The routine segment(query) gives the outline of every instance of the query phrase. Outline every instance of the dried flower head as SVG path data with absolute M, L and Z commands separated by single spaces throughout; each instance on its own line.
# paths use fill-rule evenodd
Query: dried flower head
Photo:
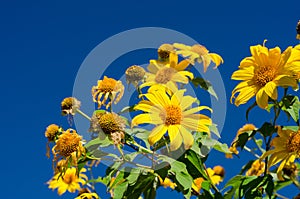
M 135 87 L 139 84 L 138 83 L 142 81 L 145 77 L 146 72 L 145 72 L 144 68 L 141 67 L 137 65 L 133 65 L 128 68 L 127 69 L 125 73 L 126 77 L 126 81 L 128 85 L 129 84 L 132 83 Z
M 119 101 L 122 97 L 124 93 L 124 87 L 121 81 L 118 81 L 112 78 L 109 78 L 106 76 L 105 75 L 103 80 L 99 80 L 97 86 L 93 86 L 92 89 L 92 91 L 93 101 L 98 103 L 98 107 L 99 109 L 102 105 L 106 105 L 106 109 L 111 106 L 112 102 L 116 103 L 115 104 L 119 102 Z M 109 98 L 110 102 L 106 104 L 106 102 Z
M 59 126 L 55 124 L 53 124 L 49 125 L 46 129 L 45 133 L 45 137 L 49 139 L 48 140 L 49 142 L 54 141 L 54 139 L 62 130 Z
M 125 129 L 125 121 L 118 115 L 114 113 L 105 113 L 107 114 L 103 114 L 99 119 L 99 121 L 98 121 L 102 130 L 105 134 L 110 134 L 116 132 L 124 131 Z
M 61 103 L 61 107 L 62 115 L 75 115 L 76 111 L 80 108 L 81 104 L 81 102 L 75 98 L 73 97 L 68 97 L 64 99 L 63 100 Z
M 58 154 L 63 157 L 68 157 L 74 152 L 78 152 L 79 155 L 81 155 L 85 150 L 81 143 L 82 137 L 78 135 L 76 131 L 72 129 L 68 129 L 68 130 L 64 132 L 61 134 L 56 142 L 56 145 L 52 148 L 53 154 Z
M 158 54 L 159 60 L 164 61 L 168 59 L 170 55 L 170 53 L 174 53 L 175 51 L 174 47 L 170 44 L 162 44 L 158 49 Z

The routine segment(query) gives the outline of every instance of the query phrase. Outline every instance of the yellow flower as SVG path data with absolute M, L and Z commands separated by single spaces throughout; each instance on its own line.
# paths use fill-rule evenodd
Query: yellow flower
M 85 184 L 88 179 L 86 175 L 82 173 L 86 171 L 86 169 L 85 168 L 81 169 L 79 176 L 79 178 L 76 173 L 76 168 L 68 168 L 64 174 L 59 173 L 55 174 L 53 178 L 49 181 L 47 183 L 49 184 L 49 188 L 53 190 L 56 189 L 58 189 L 58 194 L 61 195 L 68 191 L 72 193 L 73 193 L 77 190 L 80 190 L 80 183 L 81 185 Z
M 177 187 L 176 183 L 172 182 L 168 177 L 165 177 L 164 181 L 160 176 L 158 176 L 160 183 L 160 185 L 164 187 L 165 188 L 170 187 L 171 189 L 175 189 L 176 185 Z
M 125 73 L 126 77 L 126 81 L 128 85 L 129 84 L 132 83 L 135 87 L 139 84 L 138 83 L 144 79 L 146 72 L 142 67 L 135 65 L 128 67 Z
M 186 69 L 189 65 L 191 63 L 190 60 L 185 59 L 178 63 L 178 55 L 174 52 L 176 51 L 170 51 L 172 52 L 167 51 L 169 52 L 167 58 L 165 59 L 154 60 L 150 60 L 150 63 L 157 65 L 160 65 L 162 67 L 166 65 L 167 65 L 172 68 L 176 69 L 178 71 L 182 71 Z
M 246 172 L 246 176 L 259 176 L 263 174 L 265 170 L 265 163 L 259 160 L 255 160 L 252 164 L 250 169 Z
M 67 130 L 61 134 L 56 142 L 56 144 L 53 148 L 52 150 L 54 155 L 58 154 L 63 157 L 69 157 L 73 152 L 77 152 L 79 157 L 85 150 L 81 143 L 82 137 L 78 135 L 76 131 L 72 129 L 69 129 Z
M 82 194 L 75 198 L 73 199 L 99 199 L 99 196 L 95 193 L 82 193 Z
M 225 172 L 224 168 L 220 166 L 215 166 L 213 169 L 209 168 L 206 169 L 206 171 L 212 183 L 212 184 L 217 185 L 221 182 L 223 181 L 223 179 Z M 206 180 L 205 179 L 201 177 L 194 179 L 193 183 L 192 184 L 192 188 L 195 192 L 199 193 L 202 187 L 202 182 Z
M 262 160 L 270 155 L 270 157 L 268 163 L 268 169 L 272 166 L 280 162 L 281 162 L 277 170 L 277 175 L 279 179 L 280 180 L 284 180 L 282 176 L 282 172 L 283 168 L 287 165 L 289 165 L 294 162 L 296 158 L 300 157 L 300 132 L 299 130 L 296 132 L 288 129 L 284 130 L 281 129 L 281 127 L 277 127 L 278 129 L 278 137 L 273 138 L 271 145 L 275 148 L 264 153 L 260 159 L 261 160 Z
M 184 84 L 187 84 L 189 81 L 188 76 L 191 80 L 192 79 L 194 78 L 193 73 L 186 71 L 178 71 L 173 67 L 169 67 L 173 64 L 167 64 L 165 65 L 161 64 L 155 60 L 150 60 L 150 63 L 147 68 L 149 72 L 146 73 L 146 82 L 141 85 L 141 88 L 148 86 L 153 86 L 157 85 L 165 87 L 166 89 L 170 89 L 173 93 L 177 90 L 177 86 L 176 82 Z
M 238 70 L 233 73 L 231 78 L 234 80 L 242 80 L 242 82 L 238 84 L 232 92 L 231 101 L 235 98 L 234 104 L 238 106 L 247 102 L 251 98 L 256 95 L 256 101 L 259 107 L 265 109 L 268 105 L 268 101 L 269 97 L 276 101 L 278 96 L 277 91 L 278 86 L 286 87 L 290 86 L 294 89 L 298 88 L 297 82 L 293 76 L 295 71 L 299 71 L 300 63 L 300 59 L 298 55 L 298 60 L 294 59 L 294 54 L 292 57 L 292 47 L 288 47 L 282 54 L 279 47 L 269 49 L 264 46 L 257 45 L 255 46 L 251 46 L 250 49 L 252 56 L 244 58 L 241 62 Z M 234 95 L 238 93 L 240 94 L 237 97 Z
M 124 93 L 124 87 L 121 81 L 118 81 L 112 78 L 109 78 L 106 76 L 105 75 L 103 80 L 98 80 L 98 82 L 97 86 L 93 86 L 92 89 L 92 94 L 94 102 L 96 102 L 98 103 L 98 107 L 99 109 L 102 105 L 106 105 L 106 109 L 108 109 L 109 105 L 110 107 L 113 101 L 115 104 L 119 102 L 119 101 L 122 97 Z M 106 102 L 109 98 L 110 100 L 110 102 L 106 104 Z
M 81 102 L 75 98 L 73 97 L 68 97 L 64 99 L 63 100 L 61 103 L 61 107 L 62 115 L 75 115 L 76 111 L 80 108 L 81 104 Z
M 184 92 L 187 90 L 180 90 L 176 91 L 173 95 L 169 96 L 166 92 L 161 90 L 156 90 L 158 91 L 152 93 L 148 93 L 144 95 L 149 101 L 145 100 L 141 101 L 138 105 L 135 106 L 135 110 L 140 110 L 145 112 L 134 117 L 132 121 L 132 127 L 139 124 L 148 123 L 156 125 L 152 131 L 148 138 L 150 145 L 154 144 L 160 140 L 167 131 L 170 139 L 171 150 L 175 150 L 179 148 L 183 141 L 185 149 L 190 148 L 193 144 L 194 140 L 191 131 L 205 132 L 209 134 L 209 127 L 212 123 L 211 119 L 204 115 L 195 113 L 204 109 L 212 110 L 208 107 L 204 106 L 199 106 L 192 108 L 191 107 L 192 104 L 198 100 L 190 96 L 184 96 Z
M 221 176 L 219 177 L 224 178 L 225 174 L 225 170 L 222 166 L 218 165 L 214 167 L 213 170 L 215 174 L 216 175 Z
M 226 153 L 226 158 L 233 158 L 232 155 L 233 154 L 237 154 L 235 155 L 239 154 L 239 151 L 237 149 L 238 144 L 237 141 L 239 135 L 243 133 L 248 131 L 252 131 L 256 129 L 258 129 L 252 124 L 245 124 L 244 126 L 237 131 L 236 136 L 231 144 L 231 147 L 230 145 L 229 150 L 233 153 L 227 154 Z
M 195 192 L 199 193 L 202 187 L 202 182 L 205 181 L 204 178 L 200 177 L 195 179 L 194 180 L 192 184 L 192 188 Z
M 221 56 L 215 53 L 209 53 L 205 46 L 198 44 L 191 46 L 183 45 L 185 44 L 174 43 L 173 46 L 178 49 L 176 52 L 184 57 L 188 57 L 193 66 L 196 60 L 198 63 L 202 63 L 203 61 L 204 72 L 206 72 L 208 67 L 209 66 L 211 62 L 215 63 L 215 68 L 217 68 L 220 64 L 224 62 Z

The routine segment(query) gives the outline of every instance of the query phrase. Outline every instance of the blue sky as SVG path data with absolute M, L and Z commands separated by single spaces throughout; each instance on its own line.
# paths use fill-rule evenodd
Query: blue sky
M 136 1 L 104 2 L 92 0 L 87 2 L 79 1 L 23 1 L 17 0 L 5 1 L 1 0 L 0 5 L 0 17 L 1 27 L 0 36 L 1 62 L 0 83 L 2 95 L 1 99 L 1 128 L 2 142 L 0 146 L 2 153 L 1 163 L 2 177 L 0 184 L 2 197 L 17 198 L 59 198 L 56 193 L 48 189 L 45 183 L 52 175 L 51 166 L 51 161 L 45 157 L 45 144 L 44 131 L 46 126 L 52 123 L 67 125 L 66 120 L 60 114 L 60 102 L 63 98 L 71 95 L 75 78 L 81 64 L 90 51 L 107 38 L 120 32 L 134 28 L 143 27 L 162 27 L 171 29 L 184 33 L 223 57 L 225 62 L 219 69 L 226 87 L 227 97 L 237 83 L 230 80 L 231 73 L 236 70 L 242 58 L 250 55 L 249 49 L 250 45 L 262 44 L 264 39 L 268 39 L 267 46 L 272 47 L 279 46 L 283 49 L 290 45 L 295 45 L 299 43 L 295 38 L 295 26 L 300 17 L 300 3 L 295 0 L 287 2 L 248 1 L 246 4 L 241 1 L 146 1 Z M 221 140 L 229 144 L 237 131 L 246 121 L 243 116 L 248 106 L 234 107 L 227 98 L 227 117 L 223 131 Z M 233 165 L 243 165 L 251 156 L 244 155 L 240 159 L 226 160 L 223 154 L 215 152 L 210 157 L 208 161 L 209 167 L 221 163 L 227 171 L 226 180 L 233 175 L 238 172 Z M 250 114 L 250 121 L 259 126 L 262 119 L 270 118 L 269 114 L 261 114 L 257 109 Z M 298 191 L 293 188 L 281 193 L 289 197 L 295 196 Z M 159 198 L 163 198 L 170 192 L 161 188 Z M 145 57 L 140 60 L 127 60 L 128 63 L 143 60 Z M 67 194 L 60 198 L 73 198 Z M 182 197 L 175 193 L 171 193 L 176 197 Z M 99 187 L 100 192 L 104 191 L 103 187 Z M 103 198 L 108 197 L 103 192 Z

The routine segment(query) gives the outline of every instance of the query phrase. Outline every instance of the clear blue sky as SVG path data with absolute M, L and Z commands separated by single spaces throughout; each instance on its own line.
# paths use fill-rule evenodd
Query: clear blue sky
M 300 17 L 300 4 L 297 0 L 289 1 L 260 1 L 256 0 L 244 2 L 240 1 L 113 1 L 56 1 L 27 1 L 15 0 L 7 1 L 1 0 L 0 5 L 0 50 L 1 70 L 0 75 L 1 99 L 1 143 L 0 148 L 2 153 L 1 162 L 1 198 L 59 198 L 56 193 L 48 189 L 45 183 L 52 175 L 51 162 L 45 156 L 45 148 L 46 140 L 44 136 L 45 127 L 51 123 L 66 125 L 66 121 L 60 114 L 60 101 L 71 94 L 76 74 L 82 62 L 91 50 L 108 37 L 123 31 L 134 28 L 151 26 L 169 28 L 184 33 L 221 55 L 225 62 L 219 69 L 225 83 L 228 98 L 236 83 L 230 80 L 230 76 L 237 67 L 242 58 L 250 55 L 249 49 L 250 45 L 262 44 L 264 39 L 268 39 L 267 46 L 272 47 L 277 45 L 284 49 L 290 45 L 294 45 L 298 43 L 295 39 L 295 26 Z M 244 114 L 248 106 L 242 106 L 238 108 L 230 104 L 228 99 L 227 119 L 222 134 L 221 140 L 229 144 L 237 131 L 246 121 Z M 208 166 L 219 164 L 224 165 L 227 172 L 226 179 L 239 172 L 237 168 L 245 163 L 250 156 L 245 155 L 239 159 L 226 160 L 223 154 L 215 152 L 209 157 Z M 260 125 L 259 121 L 270 117 L 255 110 L 250 114 L 250 121 Z M 281 194 L 291 197 L 295 195 L 298 191 L 293 188 Z M 170 192 L 160 187 L 159 198 L 163 198 Z M 103 187 L 99 188 L 100 196 L 107 199 Z M 171 193 L 174 198 L 182 197 L 175 193 Z M 73 198 L 67 194 L 60 198 Z

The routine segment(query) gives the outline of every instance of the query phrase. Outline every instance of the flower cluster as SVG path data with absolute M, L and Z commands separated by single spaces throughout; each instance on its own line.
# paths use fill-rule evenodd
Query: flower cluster
M 120 79 L 109 74 L 104 74 L 91 89 L 91 99 L 95 104 L 95 111 L 89 116 L 80 110 L 81 102 L 73 97 L 65 98 L 61 103 L 61 113 L 68 116 L 69 127 L 65 129 L 57 124 L 48 125 L 44 134 L 47 140 L 47 157 L 50 158 L 52 151 L 53 177 L 47 182 L 49 189 L 56 190 L 60 196 L 66 192 L 74 193 L 78 192 L 74 199 L 99 199 L 95 184 L 102 183 L 107 187 L 107 193 L 113 198 L 154 198 L 160 186 L 182 193 L 185 198 L 193 196 L 200 198 L 245 198 L 280 197 L 277 190 L 290 184 L 300 187 L 298 179 L 300 149 L 299 98 L 293 94 L 297 91 L 300 78 L 300 45 L 286 47 L 283 53 L 279 47 L 267 48 L 265 40 L 262 45 L 250 46 L 251 55 L 242 59 L 237 70 L 232 74 L 231 79 L 242 81 L 232 90 L 230 102 L 239 107 L 255 98 L 246 112 L 246 118 L 248 122 L 250 110 L 256 108 L 273 116 L 259 127 L 256 122 L 248 123 L 239 128 L 230 146 L 216 139 L 220 137 L 217 124 L 214 123 L 212 115 L 214 111 L 204 99 L 206 95 L 201 95 L 201 106 L 197 89 L 204 89 L 208 95 L 214 93 L 213 84 L 201 77 L 197 71 L 200 67 L 206 73 L 212 64 L 216 70 L 224 62 L 222 56 L 211 52 L 202 44 L 187 45 L 179 43 L 160 45 L 157 51 L 157 58 L 150 58 L 146 67 L 139 65 L 132 65 L 122 71 L 126 78 L 127 88 Z M 255 157 L 244 165 L 239 174 L 230 179 L 224 184 L 225 170 L 222 165 L 207 168 L 210 150 L 214 149 L 231 159 L 241 156 L 244 150 Z M 83 117 L 89 120 L 88 141 L 83 139 L 83 134 L 73 127 L 73 116 Z M 104 160 L 110 163 L 106 170 L 105 175 L 94 178 L 92 171 Z M 128 106 L 119 108 L 123 97 L 132 84 L 135 90 Z M 283 112 L 295 122 L 295 126 L 287 125 L 280 120 Z M 189 94 L 192 87 L 197 94 Z M 90 175 L 85 172 L 90 170 Z M 224 185 L 223 189 L 217 188 Z

